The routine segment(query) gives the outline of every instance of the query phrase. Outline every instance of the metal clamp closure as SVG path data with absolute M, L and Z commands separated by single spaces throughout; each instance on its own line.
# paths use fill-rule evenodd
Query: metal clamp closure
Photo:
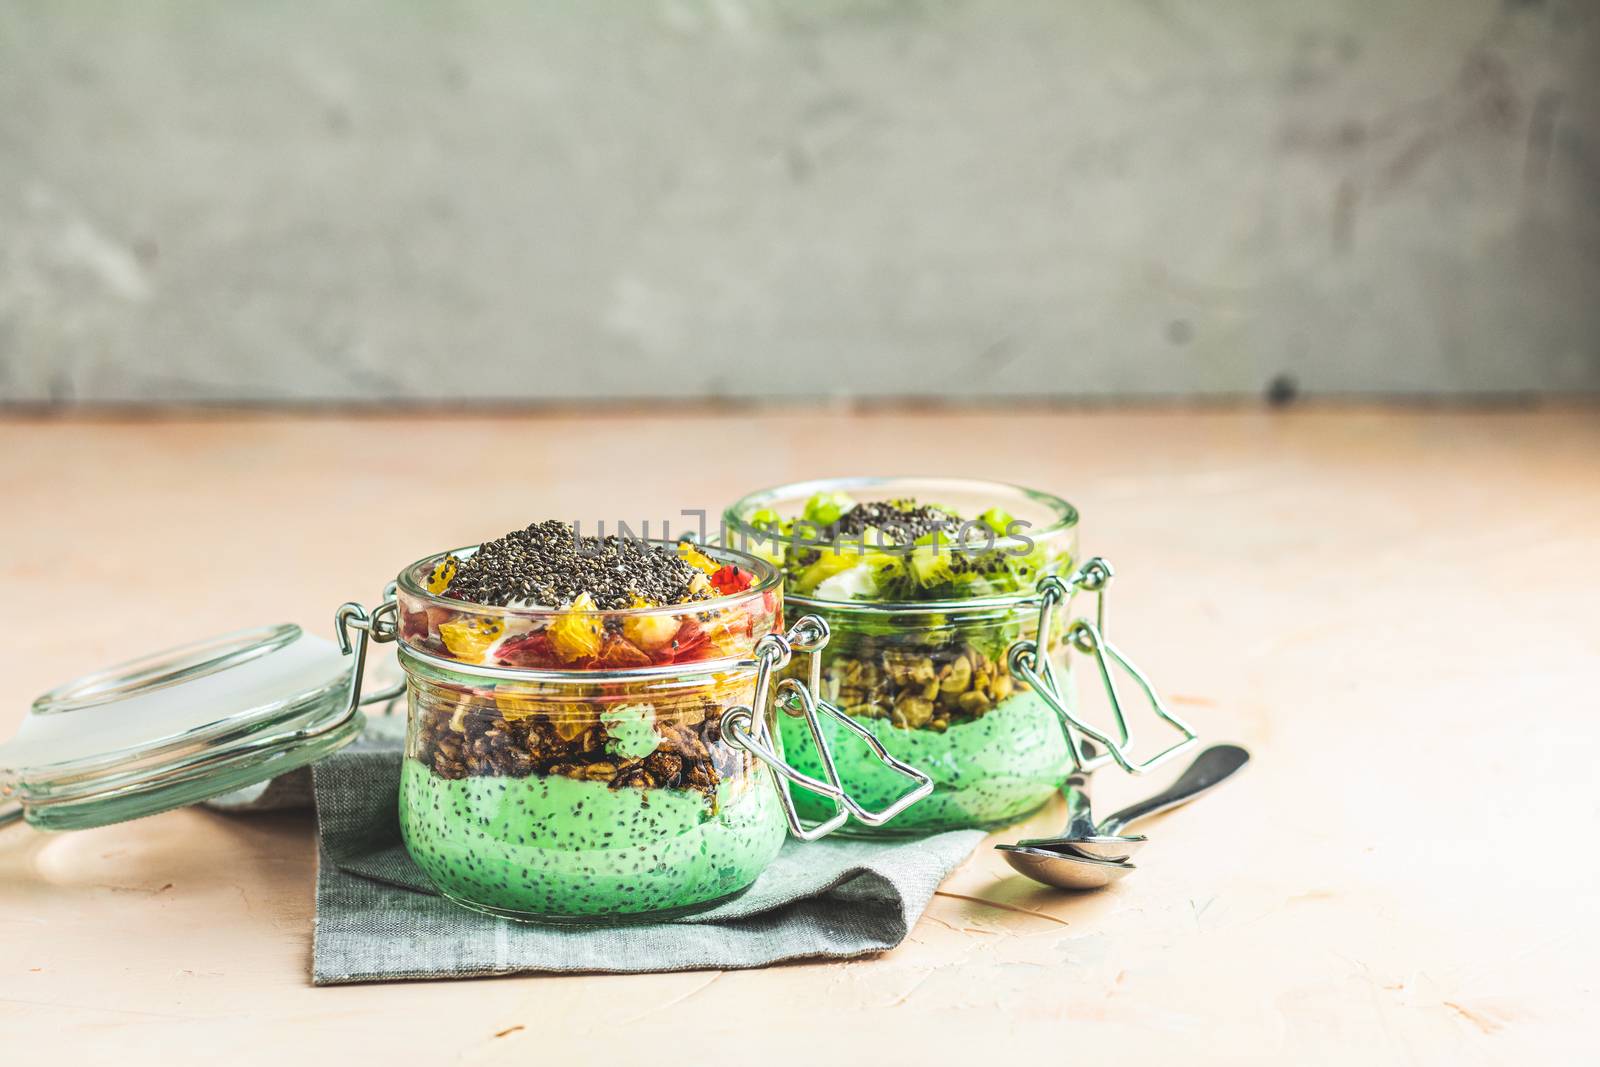
M 383 689 L 363 696 L 362 692 L 366 655 L 369 642 L 390 643 L 398 638 L 398 603 L 391 596 L 370 613 L 359 602 L 347 602 L 338 609 L 335 616 L 336 636 L 341 652 L 346 655 L 355 654 L 343 712 L 321 732 L 329 730 L 347 721 L 359 706 L 391 701 L 404 694 L 407 685 L 403 680 Z
M 1007 660 L 1012 674 L 1041 697 L 1059 716 L 1075 769 L 1087 772 L 1111 760 L 1128 773 L 1144 775 L 1195 744 L 1198 733 L 1168 708 L 1146 675 L 1105 637 L 1105 591 L 1115 573 L 1110 564 L 1097 556 L 1085 562 L 1066 582 L 1052 575 L 1038 582 L 1039 614 L 1035 639 L 1019 641 L 1011 647 Z M 1048 654 L 1055 610 L 1080 591 L 1093 593 L 1096 599 L 1095 622 L 1082 618 L 1072 620 L 1061 637 L 1072 647 L 1094 659 L 1115 723 L 1117 741 L 1080 719 L 1067 704 Z M 1136 763 L 1129 753 L 1133 741 L 1112 670 L 1113 665 L 1135 680 L 1156 716 L 1177 729 L 1182 739 L 1154 755 Z M 1084 736 L 1103 745 L 1107 751 L 1093 756 L 1084 751 Z
M 819 655 L 829 639 L 829 628 L 822 618 L 810 614 L 797 621 L 787 634 L 769 634 L 756 645 L 757 677 L 752 706 L 734 706 L 721 719 L 722 734 L 772 767 L 775 785 L 791 832 L 800 840 L 815 841 L 843 825 L 851 816 L 868 826 L 881 826 L 933 791 L 932 778 L 891 755 L 876 736 L 836 706 L 819 698 L 821 664 Z M 820 722 L 824 715 L 832 718 L 861 739 L 882 763 L 914 782 L 914 787 L 881 811 L 868 810 L 854 799 L 842 782 Z M 771 706 L 804 716 L 826 780 L 820 780 L 794 768 L 777 753 L 766 717 L 751 710 L 768 707 L 772 673 L 788 665 L 796 649 L 809 655 L 808 684 L 787 678 L 779 682 Z M 786 782 L 832 801 L 835 810 L 831 816 L 809 827 L 802 823 Z

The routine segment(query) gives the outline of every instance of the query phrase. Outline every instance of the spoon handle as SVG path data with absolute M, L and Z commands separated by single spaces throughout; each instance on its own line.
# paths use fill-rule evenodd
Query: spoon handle
M 1101 823 L 1099 833 L 1114 836 L 1132 823 L 1183 804 L 1225 780 L 1243 767 L 1250 759 L 1249 753 L 1240 746 L 1225 744 L 1211 747 L 1200 753 L 1179 778 L 1167 789 L 1147 799 L 1116 812 Z

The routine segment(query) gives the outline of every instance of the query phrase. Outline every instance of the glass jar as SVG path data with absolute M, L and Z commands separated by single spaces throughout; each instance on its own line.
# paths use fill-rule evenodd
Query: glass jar
M 1001 483 L 934 478 L 854 478 L 796 484 L 753 493 L 729 507 L 723 518 L 722 542 L 784 565 L 791 583 L 810 587 L 805 595 L 787 591 L 788 603 L 825 621 L 831 633 L 826 656 L 809 680 L 817 697 L 863 723 L 886 751 L 932 776 L 933 795 L 883 826 L 852 831 L 915 834 L 965 827 L 991 828 L 1015 822 L 1047 802 L 1071 773 L 1111 761 L 1140 774 L 1192 744 L 1195 734 L 1165 707 L 1143 676 L 1103 637 L 1103 591 L 1113 571 L 1102 559 L 1078 564 L 1077 511 L 1058 497 Z M 926 561 L 941 545 L 887 547 L 864 537 L 853 543 L 829 535 L 830 513 L 796 523 L 785 534 L 772 523 L 807 514 L 808 503 L 833 498 L 835 512 L 853 502 L 912 500 L 993 524 L 980 538 L 964 526 L 948 548 L 949 567 Z M 1156 714 L 1181 731 L 1183 739 L 1151 759 L 1136 762 L 1128 753 L 1132 740 L 1112 672 L 1124 668 L 1144 690 Z M 829 723 L 823 731 L 834 761 L 864 804 L 884 804 L 901 786 L 872 767 L 873 749 Z M 1115 734 L 1098 730 L 1079 717 L 1071 653 L 1076 649 L 1093 658 L 1111 699 Z M 805 724 L 785 714 L 779 728 L 788 758 L 803 771 L 815 772 L 823 762 Z M 1080 591 L 1096 595 L 1096 620 L 1071 619 L 1072 599 Z M 802 815 L 811 809 L 811 799 L 796 795 Z
M 445 896 L 470 908 L 510 918 L 566 923 L 620 923 L 659 919 L 709 907 L 746 889 L 776 855 L 787 834 L 813 841 L 853 819 L 884 823 L 932 791 L 932 780 L 884 752 L 885 765 L 912 788 L 880 811 L 861 803 L 829 765 L 813 776 L 786 764 L 774 717 L 781 702 L 822 731 L 846 716 L 811 699 L 803 685 L 777 678 L 796 652 L 814 658 L 827 641 L 826 626 L 806 617 L 784 632 L 781 579 L 770 563 L 727 549 L 707 548 L 719 597 L 679 605 L 602 611 L 487 606 L 444 597 L 453 568 L 476 549 L 434 554 L 404 569 L 378 609 L 347 603 L 336 614 L 338 646 L 289 626 L 247 632 L 103 671 L 40 698 L 16 739 L 0 748 L 0 819 L 22 815 L 39 827 L 69 829 L 101 825 L 203 800 L 257 783 L 346 745 L 362 730 L 361 706 L 408 695 L 398 820 L 407 850 Z M 362 696 L 365 659 L 370 644 L 397 641 L 404 686 Z M 800 815 L 794 796 L 820 797 Z M 859 738 L 866 728 L 847 722 L 845 732 Z
M 498 914 L 572 921 L 586 916 L 664 916 L 712 903 L 747 887 L 778 852 L 787 832 L 782 806 L 761 760 L 722 734 L 723 713 L 754 702 L 756 644 L 780 623 L 781 590 L 773 568 L 749 559 L 750 588 L 712 602 L 615 611 L 567 612 L 470 604 L 429 593 L 464 550 L 423 559 L 401 573 L 397 587 L 401 663 L 408 680 L 408 730 L 400 796 L 400 824 L 408 852 L 442 892 L 462 904 Z

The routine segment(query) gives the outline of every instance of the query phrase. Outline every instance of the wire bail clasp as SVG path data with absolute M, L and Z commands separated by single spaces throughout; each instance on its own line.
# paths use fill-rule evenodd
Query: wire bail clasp
M 346 655 L 355 655 L 346 695 L 344 711 L 339 718 L 340 723 L 347 720 L 359 706 L 394 700 L 405 693 L 406 684 L 403 680 L 381 690 L 363 696 L 362 691 L 368 643 L 390 643 L 398 639 L 398 606 L 391 587 L 386 591 L 387 599 L 371 612 L 358 602 L 346 602 L 335 613 L 335 632 L 340 651 Z
M 1035 639 L 1018 641 L 1010 649 L 1007 662 L 1013 675 L 1040 696 L 1059 716 L 1075 770 L 1090 771 L 1112 760 L 1126 772 L 1138 775 L 1154 769 L 1195 744 L 1198 734 L 1167 706 L 1145 674 L 1116 646 L 1106 638 L 1105 591 L 1115 572 L 1105 559 L 1095 556 L 1080 566 L 1067 581 L 1051 575 L 1038 582 L 1039 613 Z M 1070 602 L 1079 591 L 1095 594 L 1095 622 L 1082 617 L 1069 622 L 1061 638 L 1071 646 L 1095 661 L 1116 727 L 1117 741 L 1075 716 L 1061 689 L 1048 653 L 1056 608 Z M 1156 716 L 1177 729 L 1182 739 L 1145 760 L 1135 762 L 1129 754 L 1133 740 L 1112 670 L 1113 665 L 1135 680 Z M 1083 750 L 1083 736 L 1102 744 L 1106 751 L 1090 757 Z
M 770 633 L 757 644 L 758 671 L 752 706 L 734 706 L 721 719 L 723 734 L 768 764 L 775 773 L 774 782 L 791 832 L 801 840 L 812 841 L 831 833 L 852 817 L 869 826 L 881 826 L 932 792 L 932 777 L 892 756 L 876 736 L 838 707 L 816 696 L 820 689 L 821 652 L 830 638 L 827 623 L 816 615 L 806 615 L 785 634 Z M 914 787 L 881 811 L 868 810 L 854 799 L 842 782 L 820 721 L 823 715 L 833 718 L 863 741 L 882 763 L 914 782 Z M 826 780 L 820 780 L 793 767 L 778 753 L 765 715 L 757 715 L 751 708 L 766 708 L 772 691 L 772 672 L 787 666 L 796 650 L 809 655 L 807 684 L 791 678 L 778 681 L 772 707 L 804 716 Z M 835 813 L 815 825 L 804 826 L 785 781 L 832 801 Z

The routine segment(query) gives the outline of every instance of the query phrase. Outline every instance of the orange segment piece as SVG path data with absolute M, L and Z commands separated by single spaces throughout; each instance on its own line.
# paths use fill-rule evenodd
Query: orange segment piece
M 570 661 L 593 657 L 599 652 L 602 641 L 602 625 L 594 615 L 596 607 L 593 597 L 587 591 L 575 599 L 567 610 L 550 624 L 547 631 L 552 647 L 563 660 Z
M 623 617 L 622 628 L 624 637 L 635 646 L 646 651 L 655 651 L 669 642 L 679 628 L 679 619 L 673 614 L 651 614 Z M 655 606 L 650 601 L 635 595 L 632 606 L 637 609 Z
M 490 647 L 501 637 L 504 631 L 504 623 L 498 620 L 475 617 L 468 617 L 440 624 L 439 633 L 447 648 L 455 658 L 465 662 L 482 663 Z
M 680 542 L 678 546 L 679 556 L 707 576 L 715 573 L 719 570 L 721 565 L 713 561 L 689 542 Z
M 429 593 L 437 595 L 445 592 L 457 573 L 459 562 L 454 556 L 447 556 L 434 566 L 427 580 L 426 587 Z

